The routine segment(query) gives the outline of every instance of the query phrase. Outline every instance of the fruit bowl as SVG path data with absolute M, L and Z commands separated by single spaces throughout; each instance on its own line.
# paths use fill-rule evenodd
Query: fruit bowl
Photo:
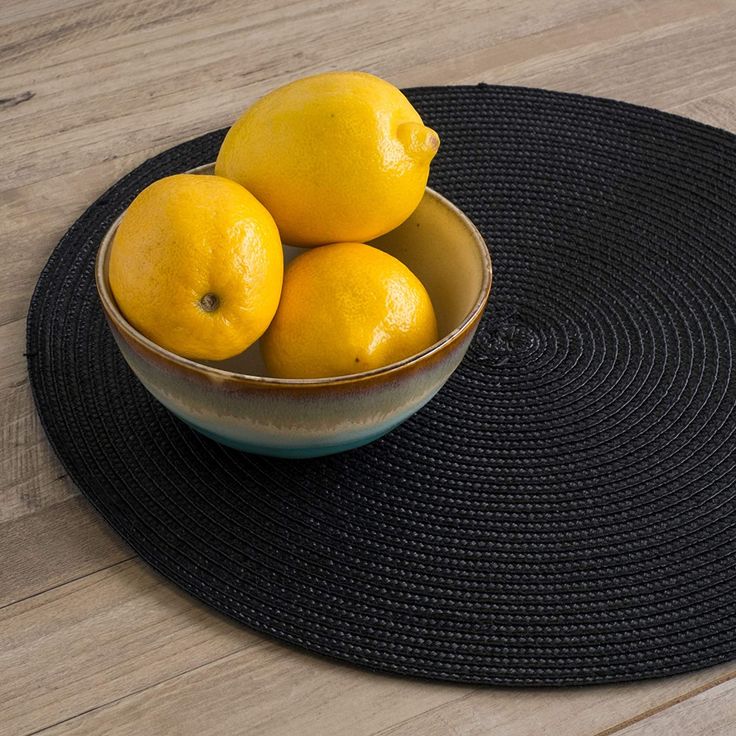
M 225 445 L 259 454 L 298 458 L 331 454 L 361 446 L 389 432 L 428 402 L 445 383 L 464 357 L 488 299 L 492 280 L 491 258 L 480 233 L 460 209 L 428 187 L 416 211 L 401 226 L 369 243 L 403 261 L 425 286 L 433 302 L 439 329 L 440 340 L 422 352 L 375 370 L 330 378 L 308 379 L 284 379 L 267 376 L 257 343 L 236 357 L 220 362 L 195 361 L 181 357 L 157 345 L 135 329 L 123 316 L 111 293 L 108 276 L 110 246 L 120 219 L 113 224 L 103 239 L 98 252 L 95 272 L 97 289 L 110 328 L 123 357 L 146 389 L 175 415 L 201 433 Z M 285 260 L 290 260 L 303 249 L 285 246 Z M 212 174 L 212 164 L 194 169 L 189 173 Z

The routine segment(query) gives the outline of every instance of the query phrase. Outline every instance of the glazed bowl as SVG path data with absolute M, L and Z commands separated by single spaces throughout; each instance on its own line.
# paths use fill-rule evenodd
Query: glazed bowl
M 370 244 L 400 259 L 419 277 L 432 299 L 438 322 L 440 339 L 426 350 L 385 367 L 361 373 L 321 379 L 281 379 L 267 376 L 257 343 L 240 355 L 221 362 L 199 362 L 183 358 L 157 345 L 135 329 L 123 316 L 112 295 L 108 278 L 109 253 L 119 220 L 113 224 L 100 245 L 95 268 L 97 289 L 108 322 L 123 357 L 146 389 L 175 415 L 201 433 L 225 445 L 259 454 L 298 458 L 330 454 L 361 446 L 389 432 L 428 402 L 446 382 L 465 355 L 489 296 L 492 277 L 491 259 L 480 232 L 458 208 L 428 187 L 420 204 L 405 223 Z M 286 262 L 303 250 L 285 246 Z M 212 174 L 212 165 L 196 168 L 189 173 Z

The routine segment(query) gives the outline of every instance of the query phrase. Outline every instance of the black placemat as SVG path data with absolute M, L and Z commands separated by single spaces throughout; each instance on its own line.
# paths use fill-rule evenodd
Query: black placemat
M 60 242 L 39 279 L 28 319 L 29 370 L 39 412 L 52 444 L 76 484 L 127 542 L 158 571 L 208 604 L 250 626 L 308 649 L 378 669 L 433 678 L 515 685 L 588 683 L 656 676 L 698 668 L 736 656 L 735 483 L 736 139 L 732 135 L 677 117 L 611 101 L 536 90 L 483 86 L 411 89 L 407 95 L 443 140 L 429 183 L 464 209 L 484 234 L 494 256 L 494 291 L 480 331 L 462 367 L 430 405 L 389 436 L 363 449 L 324 459 L 297 462 L 267 459 L 227 450 L 187 429 L 146 393 L 124 364 L 104 322 L 93 284 L 93 259 L 104 231 L 138 192 L 154 179 L 214 160 L 223 130 L 164 151 L 122 179 L 86 211 Z

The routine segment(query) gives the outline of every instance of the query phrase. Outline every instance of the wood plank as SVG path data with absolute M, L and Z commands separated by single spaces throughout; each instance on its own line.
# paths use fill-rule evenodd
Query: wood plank
M 274 643 L 213 613 L 172 586 L 166 585 L 141 562 L 128 561 L 0 610 L 0 722 L 12 734 L 27 734 L 92 709 L 94 724 L 80 725 L 91 733 L 112 733 L 104 705 L 115 708 L 126 695 L 149 691 L 158 682 L 144 716 L 135 700 L 125 704 L 143 718 L 128 722 L 119 733 L 165 733 L 176 722 L 188 733 L 230 733 L 216 711 L 223 708 L 228 723 L 256 727 L 266 724 L 280 734 L 297 712 L 305 733 L 322 733 L 321 724 L 334 723 L 330 733 L 345 733 L 352 717 L 364 723 L 389 724 L 395 716 L 406 717 L 469 692 L 470 688 L 403 681 L 399 688 L 395 678 L 364 672 L 346 665 L 339 665 Z M 175 691 L 177 701 L 156 712 L 159 698 Z M 192 716 L 181 722 L 182 708 L 192 709 Z M 370 732 L 362 725 L 355 734 Z M 340 713 L 340 724 L 332 719 Z
M 5 390 L 18 387 L 24 383 L 27 378 L 26 359 L 24 355 L 25 347 L 25 320 L 17 320 L 13 322 L 0 326 L 0 354 L 4 358 L 0 366 L 0 396 Z M 2 206 L 0 206 L 0 221 L 2 218 Z
M 643 33 L 688 22 L 701 22 L 704 18 L 718 14 L 728 5 L 722 0 L 704 0 L 695 4 L 689 0 L 649 0 L 645 3 L 634 3 L 618 8 L 609 9 L 592 17 L 555 27 L 540 33 L 535 33 L 490 45 L 477 51 L 465 52 L 449 60 L 426 63 L 400 72 L 405 85 L 436 85 L 438 76 L 455 82 L 472 83 L 476 81 L 499 82 L 495 77 L 495 69 L 516 68 L 526 62 L 567 51 L 571 53 L 583 49 L 603 49 L 611 45 L 619 46 L 624 39 L 635 39 Z M 532 86 L 522 79 L 521 84 Z M 613 95 L 611 89 L 605 94 Z
M 497 733 L 506 735 L 547 734 L 563 734 L 567 736 L 601 736 L 622 722 L 635 718 L 648 709 L 686 699 L 693 693 L 736 676 L 736 663 L 729 663 L 691 674 L 662 679 L 606 686 L 555 689 L 548 690 L 490 689 L 477 691 L 460 701 L 453 702 L 379 732 L 374 736 L 445 736 L 449 734 L 461 734 L 465 736 L 484 736 Z
M 736 62 L 732 42 L 736 28 L 736 5 L 730 0 L 692 4 L 696 14 L 674 23 L 656 23 L 656 17 L 649 21 L 653 26 L 612 38 L 604 38 L 587 44 L 585 35 L 579 36 L 577 45 L 538 54 L 531 48 L 528 58 L 504 64 L 503 58 L 490 57 L 490 66 L 482 55 L 462 60 L 457 82 L 470 83 L 480 80 L 496 83 L 515 84 L 611 97 L 665 109 L 731 87 L 736 69 Z M 709 9 L 719 11 L 701 16 L 701 7 L 706 14 Z M 673 59 L 684 59 L 687 63 L 673 63 Z
M 736 59 L 731 46 L 736 30 L 736 8 L 701 20 L 696 18 L 689 21 L 656 28 L 610 44 L 594 44 L 577 49 L 540 56 L 526 63 L 494 70 L 494 78 L 501 83 L 537 86 L 586 94 L 608 96 L 664 109 L 731 86 L 736 72 Z M 687 59 L 687 64 L 673 64 L 672 58 Z
M 265 641 L 261 645 L 233 655 L 67 721 L 42 732 L 45 736 L 74 735 L 139 736 L 143 733 L 188 736 L 223 736 L 231 734 L 298 734 L 302 736 L 367 736 L 376 729 L 447 702 L 462 699 L 471 689 L 457 685 L 398 679 L 391 676 L 368 672 Z
M 595 11 L 586 0 L 561 0 L 549 4 L 545 14 L 530 14 L 523 5 L 510 5 L 501 17 L 491 12 L 503 2 L 451 0 L 435 3 L 430 14 L 387 0 L 369 4 L 359 2 L 269 3 L 264 0 L 237 14 L 227 4 L 212 3 L 205 13 L 179 18 L 171 3 L 171 23 L 161 21 L 144 31 L 146 64 L 140 64 L 141 32 L 125 12 L 120 19 L 97 5 L 78 7 L 61 39 L 53 40 L 54 30 L 35 26 L 0 54 L 9 95 L 31 90 L 35 97 L 5 114 L 6 145 L 3 154 L 6 177 L 16 185 L 63 172 L 73 160 L 82 165 L 114 153 L 125 156 L 145 141 L 165 145 L 230 122 L 253 98 L 285 79 L 325 68 L 367 67 L 392 78 L 393 70 L 453 56 L 459 48 L 481 48 L 501 38 L 518 37 L 593 15 Z M 44 66 L 30 65 L 25 55 L 33 49 L 44 52 Z M 601 5 L 611 8 L 625 6 L 626 0 L 611 0 Z M 193 104 L 192 89 L 201 89 L 204 97 Z M 431 32 L 442 26 L 443 34 Z
M 154 733 L 211 736 L 234 733 L 263 734 L 298 733 L 303 736 L 336 736 L 347 733 L 356 736 L 448 736 L 485 736 L 496 733 L 512 736 L 542 733 L 588 736 L 639 712 L 645 704 L 686 696 L 694 684 L 734 675 L 733 667 L 713 668 L 702 673 L 651 683 L 589 688 L 534 690 L 486 688 L 481 690 L 455 685 L 402 680 L 359 670 L 281 647 L 269 646 L 230 657 L 68 721 L 48 731 L 49 736 L 107 734 L 111 736 L 132 736 L 147 728 Z M 193 716 L 185 723 L 177 716 L 185 710 Z M 234 703 L 227 690 L 238 692 L 241 696 Z
M 698 120 L 707 124 L 722 128 L 727 130 L 736 131 L 736 86 L 718 93 L 707 95 L 695 100 L 673 107 L 672 111 L 678 114 Z
M 67 499 L 78 492 L 68 479 L 63 468 L 55 456 L 43 432 L 31 395 L 30 384 L 25 379 L 21 385 L 0 391 L 0 415 L 3 420 L 0 426 L 0 442 L 4 452 L 0 456 L 0 522 L 16 519 Z
M 0 8 L 0 29 L 4 26 L 8 26 L 8 31 L 12 30 L 12 24 L 15 24 L 26 21 L 31 18 L 36 19 L 53 12 L 58 11 L 59 5 L 58 0 L 33 0 L 30 2 L 27 0 L 5 0 Z M 65 7 L 69 8 L 90 2 L 90 0 L 65 0 Z
M 133 553 L 101 518 L 87 501 L 78 496 L 47 507 L 42 511 L 0 525 L 0 608 L 114 565 L 133 557 Z
M 4 224 L 0 233 L 0 250 L 5 256 L 0 266 L 0 345 L 8 359 L 8 366 L 22 365 L 25 374 L 24 343 L 24 320 L 39 273 L 60 238 L 73 223 L 111 184 L 161 149 L 153 144 L 126 156 L 108 155 L 102 163 L 98 161 L 31 184 L 8 189 L 0 194 L 0 220 Z M 3 366 L 0 370 L 0 375 L 10 368 Z
M 78 491 L 68 479 L 64 470 L 52 451 L 44 434 L 32 399 L 25 358 L 25 320 L 18 320 L 0 327 L 0 355 L 4 356 L 0 368 L 0 445 L 3 449 L 0 455 L 0 524 L 34 513 L 77 495 Z
M 260 637 L 214 613 L 173 586 L 162 584 L 160 578 L 141 562 L 130 560 L 0 610 L 0 723 L 6 733 L 20 736 L 53 724 L 84 711 L 162 682 L 230 654 L 261 643 Z M 231 698 L 233 691 L 226 688 L 224 697 Z M 141 731 L 156 732 L 141 724 Z
M 732 679 L 721 683 L 650 717 L 644 718 L 629 726 L 606 731 L 596 736 L 607 736 L 614 733 L 618 736 L 651 736 L 655 734 L 667 734 L 667 736 L 731 736 L 736 730 L 736 680 Z

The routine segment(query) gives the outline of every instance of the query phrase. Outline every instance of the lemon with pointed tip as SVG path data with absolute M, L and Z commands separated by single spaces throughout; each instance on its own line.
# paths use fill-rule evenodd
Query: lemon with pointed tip
M 260 200 L 273 216 L 285 243 L 304 246 L 353 241 L 364 242 L 392 230 L 405 220 L 419 204 L 427 182 L 430 164 L 440 144 L 437 133 L 424 125 L 418 112 L 395 86 L 373 75 L 361 72 L 330 72 L 299 79 L 269 93 L 252 105 L 236 122 L 225 137 L 217 158 L 215 173 L 240 183 Z
M 261 339 L 260 348 L 270 375 L 283 378 L 322 378 L 364 372 L 396 362 L 422 351 L 438 340 L 437 323 L 430 297 L 419 279 L 398 259 L 374 247 L 359 243 L 342 243 L 313 248 L 298 256 L 286 269 L 280 305 L 268 330 Z
M 267 210 L 250 193 L 233 181 L 217 176 L 179 174 L 158 180 L 143 190 L 133 201 L 122 218 L 111 245 L 108 273 L 111 290 L 120 309 L 128 321 L 144 335 L 159 345 L 186 358 L 220 360 L 237 355 L 258 339 L 268 326 L 278 306 L 283 278 L 283 253 L 277 228 Z

